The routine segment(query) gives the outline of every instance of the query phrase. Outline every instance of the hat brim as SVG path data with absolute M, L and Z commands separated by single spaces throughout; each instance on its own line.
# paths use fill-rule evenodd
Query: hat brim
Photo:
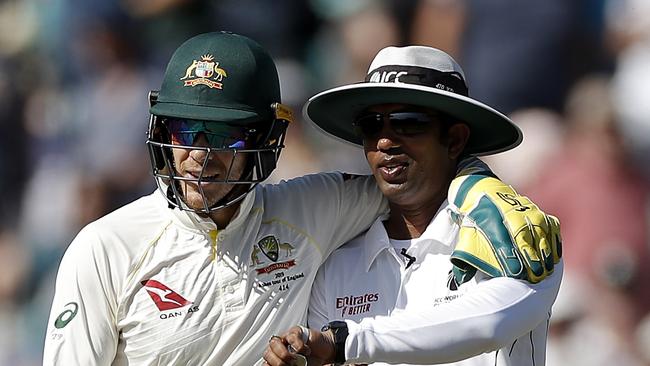
M 470 136 L 465 151 L 474 155 L 487 155 L 509 150 L 520 144 L 523 138 L 522 132 L 509 118 L 485 104 L 464 96 L 443 90 L 413 84 L 397 83 L 358 83 L 330 89 L 311 97 L 302 110 L 305 116 L 325 132 L 357 145 L 362 145 L 362 139 L 355 133 L 352 122 L 359 114 L 370 106 L 385 104 L 405 104 L 419 106 L 442 112 L 467 124 L 470 128 Z
M 190 105 L 180 103 L 168 102 L 158 102 L 150 108 L 150 113 L 159 116 L 191 119 L 235 123 L 245 123 L 259 121 L 265 118 L 269 118 L 269 116 L 263 116 L 255 111 L 250 110 L 246 110 L 244 106 L 234 106 L 231 108 L 202 106 Z

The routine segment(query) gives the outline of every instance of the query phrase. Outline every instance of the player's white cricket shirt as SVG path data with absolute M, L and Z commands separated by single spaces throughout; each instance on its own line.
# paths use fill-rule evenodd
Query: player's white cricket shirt
M 381 360 L 395 364 L 405 362 L 413 364 L 444 364 L 468 366 L 544 366 L 548 319 L 562 278 L 562 263 L 558 265 L 552 275 L 537 285 L 509 278 L 490 278 L 478 272 L 474 278 L 453 291 L 449 289 L 452 265 L 449 259 L 458 235 L 458 226 L 453 223 L 446 201 L 421 237 L 410 241 L 406 254 L 416 259 L 407 268 L 408 258 L 397 251 L 388 238 L 381 219 L 377 219 L 368 231 L 332 253 L 319 272 L 313 287 L 309 313 L 309 325 L 317 329 L 331 320 L 346 319 L 350 332 L 346 345 L 346 355 L 349 361 L 365 363 L 371 360 Z M 467 360 L 454 362 L 476 355 Z
M 81 231 L 67 250 L 60 265 L 45 343 L 44 365 L 253 365 L 259 362 L 271 336 L 305 321 L 311 286 L 318 267 L 334 248 L 366 229 L 378 214 L 387 208 L 372 176 L 347 178 L 337 173 L 308 176 L 275 185 L 259 186 L 246 197 L 233 221 L 223 230 L 217 231 L 214 223 L 195 214 L 168 208 L 166 200 L 158 190 L 90 224 Z

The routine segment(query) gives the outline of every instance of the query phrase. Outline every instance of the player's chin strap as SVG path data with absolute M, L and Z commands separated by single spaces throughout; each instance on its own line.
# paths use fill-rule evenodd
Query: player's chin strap
M 180 192 L 179 181 L 174 181 L 175 187 L 169 185 L 167 188 L 166 193 L 168 204 L 168 208 L 172 209 L 176 208 L 193 211 L 200 214 L 207 214 L 230 206 L 243 200 L 249 192 L 253 190 L 258 183 L 244 184 L 235 184 L 229 192 L 212 206 L 205 206 L 204 210 L 198 211 L 190 208 L 184 203 L 180 197 Z M 253 175 L 253 163 L 252 159 L 248 159 L 246 169 L 246 173 L 243 179 L 252 181 Z
M 250 187 L 250 188 L 245 185 L 237 185 L 220 200 L 212 206 L 207 209 L 208 210 L 198 212 L 196 213 L 204 214 L 228 207 L 244 199 L 246 196 L 254 187 Z M 168 208 L 173 209 L 177 208 L 182 209 L 182 203 L 177 199 L 173 189 L 168 185 L 166 194 L 168 203 Z M 179 202 L 175 204 L 171 202 Z M 196 211 L 195 209 L 190 211 Z M 246 190 L 242 192 L 245 188 Z

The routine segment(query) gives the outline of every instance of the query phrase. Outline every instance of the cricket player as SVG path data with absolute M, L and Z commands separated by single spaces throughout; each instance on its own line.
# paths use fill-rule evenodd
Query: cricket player
M 359 234 L 389 208 L 373 177 L 352 177 L 341 173 L 317 174 L 274 185 L 256 185 L 270 175 L 277 163 L 283 144 L 286 129 L 292 120 L 291 110 L 281 104 L 277 70 L 269 54 L 252 40 L 234 33 L 218 32 L 195 36 L 178 47 L 168 64 L 160 91 L 150 94 L 151 116 L 147 141 L 157 190 L 84 227 L 68 248 L 60 264 L 46 337 L 44 365 L 260 365 L 263 351 L 271 336 L 306 319 L 310 290 L 318 268 L 335 248 Z M 530 219 L 535 223 L 547 217 L 535 208 Z M 507 230 L 499 216 L 491 224 Z
M 470 154 L 487 154 L 512 148 L 519 138 L 507 117 L 468 96 L 464 73 L 458 64 L 446 53 L 429 46 L 387 47 L 378 53 L 370 67 L 365 81 L 322 92 L 309 100 L 306 110 L 310 118 L 322 128 L 341 138 L 363 145 L 367 160 L 380 189 L 389 202 L 390 214 L 376 219 L 370 229 L 335 251 L 319 270 L 312 290 L 308 319 L 309 326 L 326 332 L 313 332 L 308 340 L 304 329 L 294 328 L 284 339 L 274 338 L 265 357 L 273 365 L 280 365 L 294 358 L 285 345 L 311 356 L 310 365 L 334 362 L 389 364 L 439 364 L 463 366 L 544 366 L 548 322 L 562 277 L 560 234 L 549 242 L 541 241 L 540 258 L 519 242 L 529 240 L 522 235 L 513 237 L 520 251 L 512 251 L 509 235 L 496 228 L 480 224 L 488 217 L 517 215 L 534 207 L 531 202 L 520 197 L 485 168 L 466 166 Z M 496 193 L 472 198 L 475 186 L 492 187 Z M 536 273 L 554 272 L 543 280 Z M 465 169 L 474 175 L 455 177 Z

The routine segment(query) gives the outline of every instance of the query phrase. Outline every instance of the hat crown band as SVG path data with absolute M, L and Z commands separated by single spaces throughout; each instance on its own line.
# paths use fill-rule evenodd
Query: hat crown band
M 443 90 L 466 96 L 468 96 L 468 89 L 461 74 L 455 71 L 447 72 L 424 67 L 399 65 L 385 65 L 369 71 L 364 81 L 371 83 L 403 83 L 420 85 Z

